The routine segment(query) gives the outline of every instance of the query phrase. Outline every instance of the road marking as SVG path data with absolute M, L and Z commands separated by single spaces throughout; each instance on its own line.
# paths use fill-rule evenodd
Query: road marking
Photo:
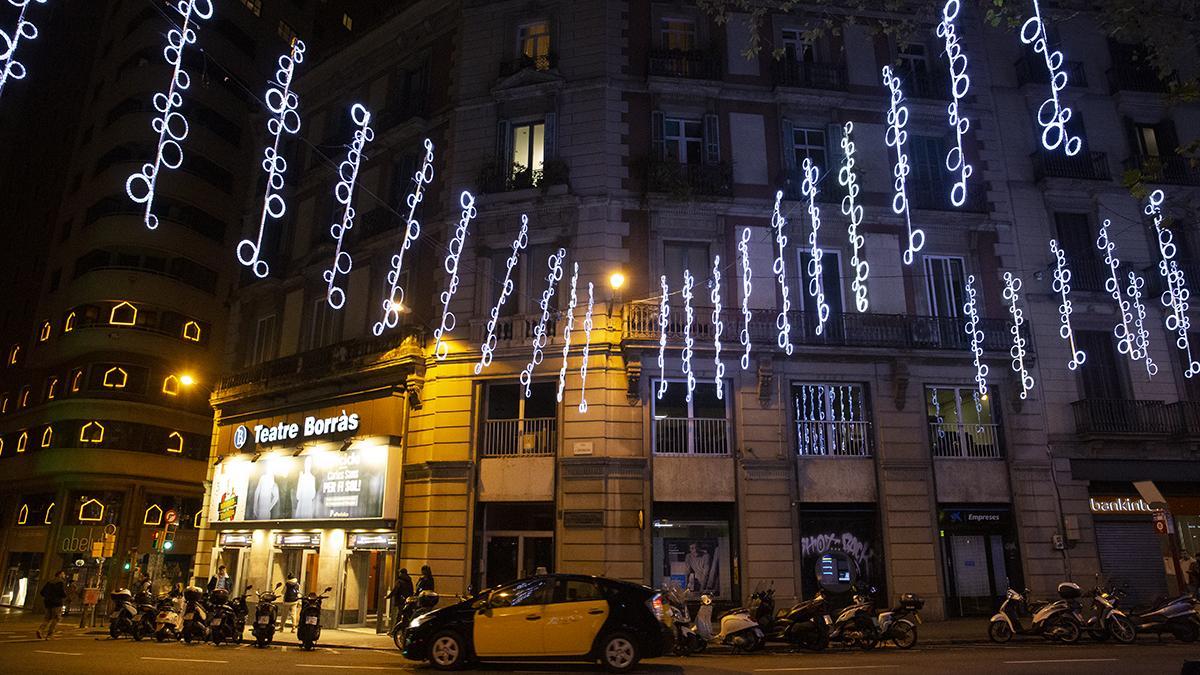
M 408 668 L 401 666 L 376 666 L 354 665 L 315 664 L 295 664 L 295 667 L 312 668 L 342 669 L 359 670 L 407 670 Z
M 756 669 L 752 672 L 800 672 L 823 671 L 859 670 L 874 669 L 890 669 L 899 668 L 899 665 L 860 665 L 856 666 L 843 666 L 809 667 L 779 668 Z
M 141 660 L 181 662 L 206 663 L 226 664 L 229 661 L 221 660 L 197 659 L 185 658 L 153 657 L 142 656 Z
M 1096 662 L 1114 662 L 1119 660 L 1116 658 L 1084 658 L 1080 659 L 1062 659 L 1030 660 L 1004 661 L 1003 664 L 1035 664 L 1058 663 L 1073 663 Z
M 67 652 L 44 650 L 34 650 L 35 653 L 51 654 L 56 655 L 60 655 L 81 656 L 82 653 Z

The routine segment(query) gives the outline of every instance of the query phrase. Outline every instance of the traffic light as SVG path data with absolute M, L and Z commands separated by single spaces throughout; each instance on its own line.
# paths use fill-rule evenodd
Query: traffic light
M 163 532 L 162 547 L 162 551 L 169 551 L 173 549 L 175 532 L 178 527 L 178 523 L 167 523 Z
M 164 530 L 155 530 L 154 533 L 153 540 L 152 549 L 156 551 L 161 551 L 164 539 Z

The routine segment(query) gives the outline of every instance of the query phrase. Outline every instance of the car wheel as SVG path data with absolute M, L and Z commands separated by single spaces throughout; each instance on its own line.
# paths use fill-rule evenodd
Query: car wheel
M 1007 622 L 1000 620 L 990 622 L 988 630 L 988 635 L 991 640 L 996 643 L 1007 643 L 1013 636 L 1013 631 Z
M 628 672 L 636 666 L 640 659 L 637 646 L 631 637 L 624 633 L 614 633 L 609 635 L 602 641 L 600 653 L 601 661 L 607 671 L 621 673 Z
M 1111 617 L 1108 633 L 1119 643 L 1126 644 L 1133 643 L 1136 639 L 1136 629 L 1130 618 L 1123 616 L 1115 615 Z
M 444 631 L 435 635 L 429 642 L 428 657 L 429 663 L 439 670 L 455 670 L 461 668 L 465 661 L 465 650 L 462 638 L 457 633 L 450 631 Z
M 906 621 L 901 621 L 892 628 L 892 641 L 898 649 L 909 649 L 916 645 L 917 641 L 917 629 Z

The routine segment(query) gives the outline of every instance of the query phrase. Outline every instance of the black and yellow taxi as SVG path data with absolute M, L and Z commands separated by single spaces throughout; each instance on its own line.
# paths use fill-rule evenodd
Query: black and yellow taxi
M 408 659 L 427 661 L 436 668 L 449 671 L 479 661 L 585 660 L 599 663 L 612 672 L 627 672 L 643 658 L 659 657 L 670 642 L 670 631 L 662 622 L 663 601 L 657 591 L 634 583 L 584 575 L 552 574 L 531 577 L 483 591 L 473 597 L 414 618 L 406 630 L 403 653 Z

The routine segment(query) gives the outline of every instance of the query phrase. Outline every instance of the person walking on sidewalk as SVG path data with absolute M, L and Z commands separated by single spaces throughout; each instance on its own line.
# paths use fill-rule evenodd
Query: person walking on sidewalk
M 390 612 L 394 624 L 398 613 L 408 598 L 414 594 L 414 586 L 413 581 L 406 568 L 401 568 L 395 582 L 395 584 L 387 596 L 391 603 Z
M 416 584 L 415 590 L 417 594 L 426 590 L 431 591 L 435 591 L 435 584 L 433 575 L 429 565 L 423 565 L 421 569 L 421 575 Z
M 296 615 L 301 594 L 301 590 L 299 582 L 293 573 L 288 573 L 283 593 L 282 610 L 280 613 L 280 619 L 279 630 L 282 631 L 289 621 L 291 622 L 291 632 L 295 632 L 298 619 Z
M 56 573 L 55 577 L 44 585 L 40 593 L 45 606 L 45 620 L 39 627 L 36 632 L 38 639 L 50 639 L 61 618 L 63 605 L 67 593 L 65 583 L 65 573 L 61 570 Z

